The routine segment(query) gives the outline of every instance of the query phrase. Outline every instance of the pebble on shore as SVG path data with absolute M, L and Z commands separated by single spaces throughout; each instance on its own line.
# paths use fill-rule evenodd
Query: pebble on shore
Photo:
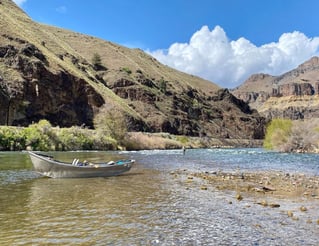
M 199 178 L 211 185 L 220 190 L 233 190 L 239 193 L 260 194 L 261 197 L 265 195 L 280 198 L 310 198 L 319 199 L 319 176 L 310 177 L 303 174 L 288 174 L 280 172 L 257 172 L 245 173 L 241 172 L 229 173 L 219 171 L 203 172 L 196 172 L 196 173 L 185 171 L 182 173 L 187 175 L 188 179 Z
M 308 211 L 308 208 L 302 204 L 306 201 L 316 201 L 319 197 L 319 177 L 300 174 L 290 174 L 279 172 L 273 172 L 269 171 L 263 172 L 253 172 L 247 173 L 239 172 L 229 173 L 231 172 L 214 171 L 194 172 L 185 169 L 176 171 L 169 173 L 176 178 L 178 177 L 182 180 L 186 181 L 186 183 L 190 183 L 191 187 L 197 187 L 201 190 L 207 190 L 212 186 L 212 190 L 229 191 L 235 191 L 235 199 L 240 202 L 244 199 L 244 196 L 255 200 L 253 203 L 270 208 L 278 208 L 282 206 L 278 203 L 270 201 L 274 199 L 280 199 L 293 201 L 295 203 L 300 202 L 299 208 L 294 209 L 303 212 Z M 294 221 L 299 221 L 299 217 L 295 216 L 293 210 L 289 210 L 284 213 Z M 308 223 L 316 221 L 319 226 L 319 219 L 315 218 L 306 218 Z M 233 204 L 232 201 L 228 201 L 228 204 Z M 246 207 L 251 207 L 249 203 Z

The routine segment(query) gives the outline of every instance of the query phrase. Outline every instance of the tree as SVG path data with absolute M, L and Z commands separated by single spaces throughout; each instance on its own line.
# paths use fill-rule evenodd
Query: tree
M 98 53 L 94 53 L 92 59 L 92 63 L 95 70 L 100 70 L 105 67 L 102 65 L 102 61 L 101 57 Z
M 95 117 L 94 121 L 94 125 L 99 134 L 111 136 L 114 139 L 121 145 L 123 142 L 127 133 L 127 125 L 126 118 L 123 112 L 122 112 L 115 107 L 110 105 L 108 106 L 101 107 L 99 112 Z

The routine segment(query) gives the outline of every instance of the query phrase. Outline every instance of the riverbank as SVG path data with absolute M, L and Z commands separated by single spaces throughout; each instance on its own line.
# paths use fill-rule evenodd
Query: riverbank
M 189 149 L 212 148 L 253 148 L 262 147 L 263 143 L 263 140 L 257 139 L 240 139 L 224 138 L 202 137 L 194 137 L 188 136 L 174 135 L 167 133 L 157 133 L 135 132 L 129 132 L 125 141 L 127 150 L 150 150 L 159 149 L 163 150 L 172 149 L 180 149 L 184 148 Z
M 19 151 L 23 150 L 46 151 L 67 151 L 90 150 L 141 150 L 164 149 L 198 148 L 227 147 L 262 147 L 263 140 L 247 139 L 214 138 L 210 137 L 197 137 L 174 135 L 167 133 L 128 132 L 122 134 L 121 137 L 99 129 L 95 130 L 79 127 L 64 128 L 54 127 L 47 121 L 42 120 L 38 123 L 33 124 L 28 127 L 0 126 L 0 151 Z
M 184 169 L 185 170 L 177 170 L 170 173 L 173 178 L 179 181 L 184 185 L 186 189 L 192 189 L 216 191 L 220 191 L 226 193 L 232 193 L 232 199 L 229 199 L 228 203 L 239 202 L 245 202 L 248 207 L 257 205 L 273 209 L 277 208 L 281 209 L 288 203 L 294 204 L 292 209 L 281 211 L 296 221 L 300 218 L 294 214 L 301 216 L 309 211 L 310 216 L 307 220 L 307 223 L 315 223 L 319 225 L 319 215 L 318 211 L 319 197 L 319 176 L 313 176 L 300 173 L 288 173 L 271 171 L 255 172 L 224 172 L 220 171 L 206 172 L 195 172 Z

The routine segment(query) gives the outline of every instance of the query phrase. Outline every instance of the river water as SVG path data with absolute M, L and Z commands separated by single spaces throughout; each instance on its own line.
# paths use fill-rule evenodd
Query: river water
M 304 173 L 319 176 L 318 154 L 285 154 L 265 151 L 261 149 L 200 149 L 198 150 L 187 150 L 184 156 L 182 150 L 160 150 L 129 152 L 56 152 L 50 153 L 58 159 L 70 161 L 75 157 L 92 161 L 130 158 L 136 160 L 136 164 L 129 173 L 117 177 L 80 179 L 56 179 L 44 178 L 32 171 L 32 165 L 26 152 L 0 152 L 0 245 L 319 245 L 319 226 L 316 221 L 319 217 L 319 200 L 306 204 L 311 210 L 297 220 L 293 220 L 284 212 L 297 206 L 294 202 L 280 202 L 282 206 L 278 209 L 273 209 L 248 205 L 249 201 L 237 202 L 232 191 L 224 192 L 213 190 L 188 189 L 180 180 L 173 179 L 170 173 L 175 170 L 187 169 L 193 171 L 259 171 L 268 170 L 292 173 Z

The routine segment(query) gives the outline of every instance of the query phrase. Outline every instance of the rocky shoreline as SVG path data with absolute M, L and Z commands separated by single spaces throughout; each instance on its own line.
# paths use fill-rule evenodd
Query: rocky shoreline
M 211 190 L 225 192 L 232 192 L 234 198 L 229 200 L 229 203 L 246 201 L 248 206 L 258 205 L 270 208 L 278 208 L 282 207 L 282 203 L 293 203 L 295 209 L 283 211 L 289 217 L 295 220 L 300 219 L 294 214 L 306 213 L 312 209 L 315 217 L 308 219 L 307 223 L 315 223 L 319 225 L 319 216 L 318 212 L 319 204 L 319 176 L 313 176 L 300 173 L 287 173 L 276 171 L 252 172 L 243 172 L 239 171 L 231 172 L 214 171 L 210 172 L 196 172 L 184 169 L 185 170 L 175 170 L 169 174 L 186 186 L 186 189 Z M 309 208 L 306 204 L 311 204 Z

